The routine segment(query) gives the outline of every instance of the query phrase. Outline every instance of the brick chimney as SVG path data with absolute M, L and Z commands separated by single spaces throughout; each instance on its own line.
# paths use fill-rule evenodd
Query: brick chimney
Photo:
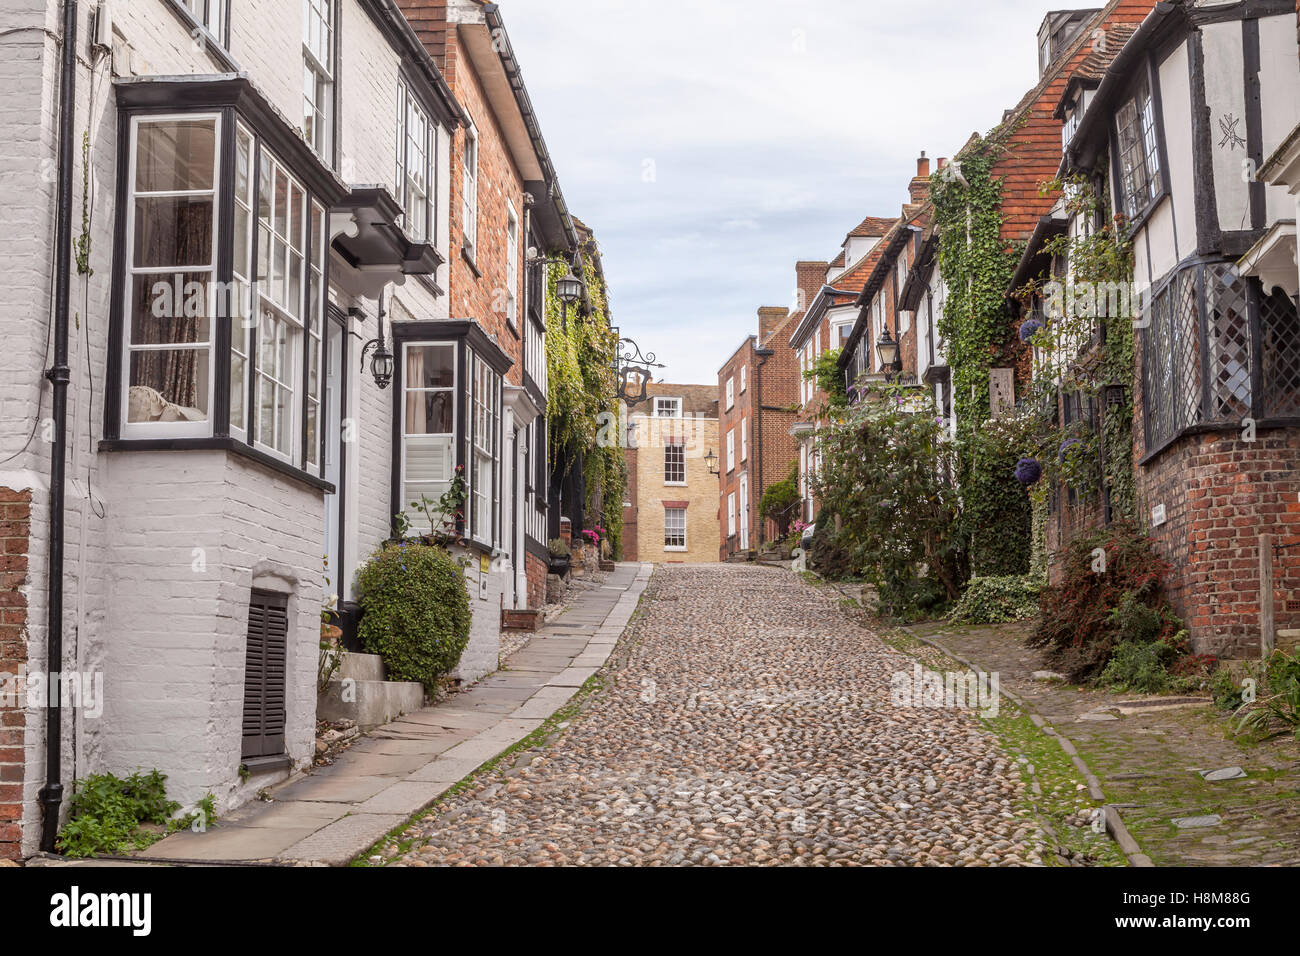
M 758 341 L 760 346 L 765 342 L 771 334 L 789 314 L 786 307 L 769 307 L 758 308 Z
M 909 185 L 909 193 L 913 204 L 924 202 L 929 196 L 930 161 L 923 150 L 917 161 L 917 168 L 916 177 L 912 179 Z
M 796 265 L 796 280 L 799 297 L 797 308 L 793 311 L 804 312 L 811 305 L 818 292 L 825 283 L 829 263 L 825 261 L 798 261 Z

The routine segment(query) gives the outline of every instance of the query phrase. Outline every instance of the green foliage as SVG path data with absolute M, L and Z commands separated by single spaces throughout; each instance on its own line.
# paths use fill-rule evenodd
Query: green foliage
M 391 679 L 401 681 L 419 681 L 430 689 L 455 668 L 468 642 L 470 626 L 469 600 L 462 568 L 444 549 L 426 544 L 404 542 L 382 546 L 356 574 L 362 615 L 358 635 L 367 652 L 381 654 Z
M 1167 668 L 1175 656 L 1175 651 L 1165 643 L 1158 641 L 1147 642 L 1126 640 L 1119 643 L 1097 680 L 1098 684 L 1120 690 L 1149 694 L 1164 693 L 1174 687 L 1174 680 Z
M 563 307 L 554 291 L 557 279 L 565 273 L 566 266 L 552 263 L 547 272 L 547 332 L 548 404 L 550 464 L 553 473 L 581 462 L 587 493 L 588 524 L 603 526 L 615 558 L 622 552 L 622 503 L 627 480 L 623 423 L 614 368 L 619 336 L 611 326 L 606 287 L 595 267 L 595 256 L 583 257 L 583 276 L 592 310 L 583 316 L 581 306 L 569 308 L 566 324 Z
M 835 516 L 829 504 L 820 513 L 808 548 L 807 566 L 827 580 L 836 581 L 850 580 L 856 576 L 855 555 L 846 544 L 847 536 L 835 530 Z M 801 528 L 799 532 L 801 540 L 804 532 Z
M 826 402 L 828 409 L 838 409 L 846 407 L 848 403 L 847 389 L 844 374 L 836 367 L 843 349 L 831 348 L 823 352 L 803 374 L 804 378 L 815 382 L 817 388 L 827 396 Z
M 464 518 L 463 508 L 468 495 L 463 466 L 458 465 L 446 491 L 435 501 L 422 493 L 419 500 L 408 503 L 411 511 L 422 514 L 431 529 L 430 537 L 433 542 L 443 547 L 466 544 L 460 533 Z M 396 535 L 399 539 L 408 537 L 411 529 L 410 512 L 404 511 L 395 516 Z
M 1265 691 L 1252 702 L 1245 703 L 1239 713 L 1238 731 L 1244 730 L 1260 737 L 1276 736 L 1287 732 L 1300 740 L 1300 655 L 1290 655 L 1276 649 L 1265 664 Z
M 1024 489 L 1014 477 L 1015 467 L 1022 453 L 1021 433 L 1016 418 L 984 421 L 982 427 L 970 432 L 962 442 L 968 467 L 962 488 L 963 520 L 970 542 L 972 574 L 986 577 L 1003 577 L 1027 574 L 1030 568 L 1029 536 L 1032 523 L 1031 505 Z
M 1142 642 L 1161 640 L 1177 650 L 1185 650 L 1185 632 L 1160 596 L 1160 585 L 1170 567 L 1154 553 L 1150 540 L 1128 523 L 1120 522 L 1106 529 L 1078 535 L 1061 554 L 1062 582 L 1045 589 L 1040 603 L 1040 614 L 1029 644 L 1047 648 L 1056 664 L 1072 681 L 1081 682 L 1093 678 L 1104 668 L 1118 644 L 1127 640 Z
M 850 407 L 817 437 L 823 460 L 813 486 L 827 508 L 819 522 L 819 529 L 830 514 L 840 517 L 840 530 L 834 533 L 833 543 L 847 552 L 849 564 L 877 587 L 883 613 L 904 617 L 931 600 L 936 589 L 946 600 L 956 600 L 966 575 L 965 553 L 957 533 L 958 497 L 947 476 L 951 473 L 951 450 L 928 394 L 890 385 L 876 395 Z
M 764 520 L 772 520 L 778 525 L 778 537 L 783 538 L 789 534 L 791 524 L 800 501 L 798 474 L 798 461 L 792 463 L 791 468 L 785 479 L 769 485 L 762 495 L 759 502 L 759 517 Z
M 1002 127 L 968 145 L 958 157 L 966 186 L 940 169 L 930 178 L 935 225 L 940 235 L 938 266 L 948 291 L 939 327 L 953 375 L 952 390 L 957 426 L 957 481 L 962 490 L 964 533 L 969 542 L 972 572 L 985 576 L 1019 575 L 1028 571 L 1030 514 L 1023 490 L 1010 477 L 1019 450 L 984 438 L 990 415 L 989 370 L 995 367 L 1016 367 L 1021 348 L 1008 314 L 1006 297 L 1020 254 L 1002 239 L 1002 180 L 994 175 L 994 167 L 1006 151 L 1006 141 L 1013 127 Z
M 95 855 L 115 855 L 145 848 L 163 836 L 173 814 L 180 809 L 180 804 L 166 798 L 166 776 L 157 770 L 146 773 L 136 772 L 123 780 L 110 773 L 90 776 L 76 781 L 69 803 L 69 820 L 59 832 L 58 845 L 60 852 L 71 857 L 87 857 Z M 152 824 L 165 829 L 152 832 L 140 829 L 142 824 Z
M 1044 586 L 1043 579 L 1031 575 L 1011 575 L 991 577 L 973 577 L 960 601 L 949 618 L 956 623 L 983 625 L 1002 623 L 1032 618 L 1037 614 L 1039 598 Z
M 548 548 L 549 554 L 555 557 L 566 557 L 571 556 L 571 550 L 570 545 L 561 538 L 556 537 L 548 542 Z

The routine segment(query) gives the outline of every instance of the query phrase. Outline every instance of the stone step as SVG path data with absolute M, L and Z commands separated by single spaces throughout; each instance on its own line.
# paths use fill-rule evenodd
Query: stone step
M 335 676 L 341 678 L 347 678 L 357 681 L 385 681 L 387 676 L 381 655 L 347 652 Z
M 1275 645 L 1276 649 L 1281 650 L 1287 654 L 1294 655 L 1300 652 L 1300 629 L 1279 629 L 1276 633 L 1276 641 Z
M 336 677 L 329 682 L 325 691 L 318 695 L 317 719 L 324 720 L 354 719 L 363 733 L 390 722 L 402 715 L 420 710 L 424 704 L 425 693 L 424 686 L 418 682 L 346 679 Z

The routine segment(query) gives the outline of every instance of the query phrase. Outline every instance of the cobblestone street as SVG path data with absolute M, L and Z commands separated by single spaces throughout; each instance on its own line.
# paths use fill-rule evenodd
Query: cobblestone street
M 732 565 L 658 566 L 636 616 L 595 688 L 557 734 L 481 776 L 396 837 L 403 850 L 389 865 L 558 864 L 954 864 L 979 865 L 1039 863 L 1042 851 L 1041 831 L 1017 809 L 1024 784 L 973 711 L 907 708 L 890 704 L 891 675 L 911 672 L 913 660 L 890 648 L 841 612 L 833 595 L 778 569 Z

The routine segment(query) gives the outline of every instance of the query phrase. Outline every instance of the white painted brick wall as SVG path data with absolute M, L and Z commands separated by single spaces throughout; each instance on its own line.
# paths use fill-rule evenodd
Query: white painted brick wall
M 288 750 L 297 764 L 311 759 L 324 508 L 321 493 L 245 460 L 218 452 L 98 453 L 102 430 L 117 161 L 116 112 L 107 66 L 89 61 L 89 1 L 81 9 L 76 131 L 92 133 L 91 277 L 72 276 L 72 324 L 63 667 L 104 672 L 107 698 L 102 718 L 65 711 L 62 779 L 69 790 L 75 775 L 157 768 L 169 774 L 171 794 L 189 805 L 211 790 L 224 810 L 251 797 L 267 778 L 238 781 L 247 599 L 255 574 L 279 575 L 292 594 Z M 49 385 L 43 380 L 50 315 L 58 56 L 59 0 L 5 0 L 0 45 L 0 129 L 6 149 L 0 172 L 0 205 L 6 220 L 0 235 L 0 273 L 6 307 L 0 318 L 0 478 L 7 487 L 34 489 L 29 564 L 29 659 L 44 667 L 50 448 L 39 426 L 34 441 L 20 453 L 34 422 L 50 413 Z M 353 0 L 344 0 L 341 144 L 356 154 L 357 182 L 392 182 L 396 125 L 396 56 Z M 301 4 L 292 0 L 240 0 L 234 13 L 231 53 L 271 102 L 294 122 L 301 114 Z M 363 556 L 388 534 L 392 393 L 380 391 L 353 366 L 358 443 L 348 456 L 356 473 L 349 485 L 350 554 Z M 162 0 L 115 2 L 115 25 L 137 54 L 136 68 L 145 74 L 214 74 L 224 69 L 193 41 Z M 39 833 L 38 791 L 44 782 L 44 710 L 27 712 L 24 851 L 34 852 Z M 395 294 L 416 319 L 447 318 L 447 303 L 413 280 Z M 476 644 L 466 668 L 495 668 L 495 597 L 491 615 L 476 615 Z M 449 137 L 440 134 L 439 235 L 446 256 Z M 74 232 L 79 231 L 82 192 L 79 148 L 74 188 Z M 363 341 L 375 335 L 372 302 L 369 320 L 352 323 Z M 206 573 L 191 571 L 196 546 L 207 554 Z M 447 288 L 448 266 L 442 266 L 437 284 Z

